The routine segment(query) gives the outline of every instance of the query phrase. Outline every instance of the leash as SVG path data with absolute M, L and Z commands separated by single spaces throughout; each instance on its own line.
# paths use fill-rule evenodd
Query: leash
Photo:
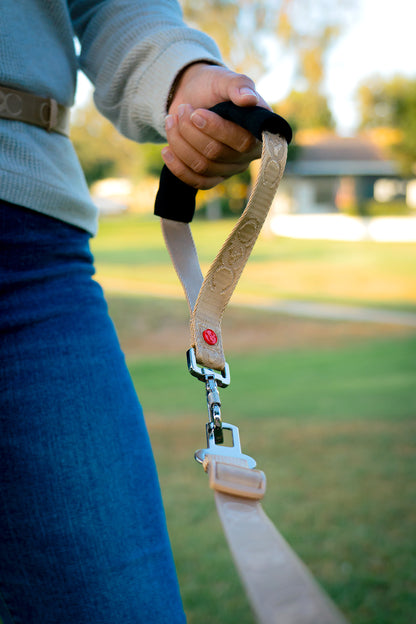
M 195 458 L 209 475 L 209 487 L 214 490 L 216 506 L 234 561 L 259 624 L 347 624 L 345 618 L 327 596 L 263 511 L 261 504 L 266 488 L 265 474 L 256 468 L 256 460 L 242 453 L 238 427 L 222 421 L 219 389 L 230 385 L 230 371 L 224 355 L 221 331 L 221 319 L 263 225 L 283 174 L 287 155 L 287 146 L 292 136 L 290 127 L 284 119 L 260 107 L 241 109 L 227 101 L 210 109 L 251 131 L 263 144 L 260 171 L 245 210 L 216 257 L 204 280 L 189 224 L 193 217 L 196 191 L 179 181 L 164 166 L 155 205 L 155 214 L 160 217 L 165 242 L 186 295 L 190 311 L 191 347 L 186 354 L 189 372 L 205 384 L 209 420 L 206 426 L 207 448 L 196 451 Z M 228 431 L 232 445 L 224 445 L 224 431 Z

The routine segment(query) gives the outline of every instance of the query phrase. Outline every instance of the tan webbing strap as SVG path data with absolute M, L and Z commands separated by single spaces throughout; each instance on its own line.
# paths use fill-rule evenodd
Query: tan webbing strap
M 253 469 L 255 461 L 241 452 L 237 427 L 223 423 L 223 428 L 232 430 L 233 446 L 228 447 L 216 442 L 212 422 L 207 425 L 208 449 L 197 451 L 195 456 L 209 474 L 210 487 L 214 490 L 217 509 L 236 565 L 259 624 L 346 624 L 346 620 L 320 588 L 306 568 L 280 534 L 263 511 L 259 500 L 264 496 L 266 483 L 264 473 Z M 286 141 L 277 135 L 264 132 L 262 161 L 257 181 L 245 210 L 203 280 L 195 247 L 189 225 L 165 219 L 161 219 L 164 237 L 174 265 L 185 291 L 191 314 L 191 340 L 198 364 L 203 367 L 196 376 L 207 381 L 207 395 L 216 407 L 220 405 L 208 379 L 212 373 L 220 385 L 222 378 L 213 370 L 226 371 L 221 334 L 221 321 L 223 313 L 246 263 L 266 217 L 284 170 L 287 151 Z M 209 345 L 204 339 L 204 333 L 208 329 L 215 333 L 217 341 Z
M 265 493 L 265 474 L 261 471 L 248 468 L 246 461 L 218 455 L 207 455 L 203 464 L 209 475 L 210 486 L 215 492 L 215 500 L 217 509 L 231 553 L 250 602 L 259 624 L 347 624 L 346 620 L 321 589 L 306 567 L 293 551 L 264 512 L 260 503 Z
M 48 131 L 58 133 L 69 137 L 70 109 L 62 105 L 52 98 L 41 97 L 31 93 L 25 92 L 0 85 L 0 118 L 10 120 L 23 122 L 40 127 Z
M 263 132 L 263 151 L 259 174 L 245 210 L 212 264 L 203 282 L 198 260 L 188 224 L 162 219 L 162 227 L 167 247 L 186 294 L 191 313 L 191 346 L 195 348 L 197 362 L 203 366 L 223 370 L 225 365 L 225 361 L 221 331 L 222 316 L 240 277 L 266 218 L 285 168 L 287 152 L 287 142 L 278 135 Z M 214 331 L 217 338 L 216 344 L 207 344 L 202 333 L 208 329 Z M 195 294 L 198 290 L 199 294 L 195 302 Z
M 261 624 L 347 624 L 345 618 L 323 592 L 307 569 L 274 526 L 263 510 L 259 501 L 235 496 L 215 491 L 215 499 L 218 513 L 234 560 L 257 620 Z
M 207 455 L 203 463 L 204 469 L 209 475 L 209 482 L 210 488 L 216 491 L 244 498 L 258 500 L 262 499 L 265 493 L 266 487 L 266 478 L 264 472 L 249 468 L 246 460 L 228 457 L 227 459 L 220 455 Z

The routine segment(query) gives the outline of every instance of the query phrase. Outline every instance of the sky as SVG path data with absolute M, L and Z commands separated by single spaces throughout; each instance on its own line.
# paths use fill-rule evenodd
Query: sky
M 357 0 L 358 6 L 355 23 L 348 27 L 328 53 L 325 89 L 340 134 L 352 134 L 359 121 L 355 95 L 358 85 L 371 76 L 377 75 L 387 79 L 399 74 L 416 78 L 416 0 Z M 272 51 L 274 69 L 257 82 L 257 89 L 265 99 L 271 103 L 275 103 L 284 98 L 293 87 L 293 60 L 276 47 Z M 90 90 L 88 80 L 81 76 L 79 81 L 77 103 L 83 103 Z
M 354 98 L 358 85 L 371 76 L 377 75 L 387 79 L 397 74 L 416 78 L 416 0 L 358 0 L 358 9 L 355 23 L 350 26 L 337 41 L 329 52 L 327 59 L 327 73 L 325 88 L 340 134 L 351 134 L 358 123 L 357 107 Z M 285 97 L 292 88 L 293 64 L 290 58 L 284 56 L 277 60 L 275 69 L 256 83 L 258 90 L 268 102 L 277 102 Z

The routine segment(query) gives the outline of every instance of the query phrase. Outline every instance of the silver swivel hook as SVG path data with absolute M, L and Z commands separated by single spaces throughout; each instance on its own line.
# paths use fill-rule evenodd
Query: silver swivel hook
M 214 436 L 216 444 L 223 444 L 223 436 L 221 414 L 221 402 L 219 394 L 218 387 L 227 387 L 230 382 L 230 376 L 228 364 L 225 364 L 225 368 L 220 373 L 209 368 L 199 366 L 196 361 L 195 351 L 192 347 L 187 353 L 188 371 L 194 376 L 205 383 L 209 420 L 207 424 L 210 434 Z
M 213 375 L 207 374 L 205 379 L 207 403 L 209 418 L 209 429 L 213 432 L 216 444 L 223 444 L 223 436 L 221 414 L 221 403 L 216 380 Z

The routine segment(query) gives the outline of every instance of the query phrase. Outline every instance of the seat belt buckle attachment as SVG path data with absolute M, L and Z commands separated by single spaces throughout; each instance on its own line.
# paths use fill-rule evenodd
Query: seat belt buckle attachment
M 222 430 L 231 431 L 231 445 L 225 445 L 216 441 L 214 432 L 210 422 L 206 424 L 206 428 L 207 448 L 197 450 L 194 455 L 197 462 L 202 464 L 212 456 L 225 459 L 229 458 L 236 464 L 240 463 L 250 469 L 256 468 L 256 461 L 251 457 L 242 453 L 238 427 L 228 423 L 222 422 Z
M 222 422 L 221 415 L 221 402 L 217 386 L 225 388 L 230 384 L 230 372 L 228 364 L 226 362 L 224 370 L 219 372 L 209 368 L 199 366 L 196 361 L 195 350 L 192 348 L 187 351 L 187 359 L 188 369 L 192 376 L 197 378 L 205 383 L 206 395 L 209 419 L 208 423 L 206 423 L 206 430 L 207 448 L 198 450 L 195 454 L 195 458 L 199 463 L 203 463 L 206 456 L 213 455 L 232 458 L 237 464 L 239 459 L 243 465 L 247 465 L 249 468 L 253 468 L 257 465 L 254 459 L 242 453 L 238 428 L 234 425 Z M 231 432 L 231 445 L 224 445 L 224 430 Z

